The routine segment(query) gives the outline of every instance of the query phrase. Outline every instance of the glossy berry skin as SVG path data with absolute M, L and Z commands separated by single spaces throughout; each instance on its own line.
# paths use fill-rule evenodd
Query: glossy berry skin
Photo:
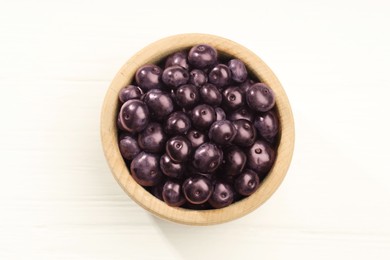
M 273 108 L 275 104 L 275 97 L 273 92 L 268 86 L 263 83 L 257 83 L 248 88 L 246 92 L 246 101 L 249 107 L 255 111 L 258 112 L 265 112 Z
M 176 88 L 179 86 L 187 83 L 189 79 L 189 74 L 187 70 L 180 66 L 176 65 L 173 66 L 169 67 L 168 67 L 163 71 L 162 78 L 163 82 L 167 85 L 171 87 Z
M 184 165 L 182 164 L 173 162 L 170 157 L 166 154 L 165 154 L 161 156 L 160 161 L 160 168 L 163 174 L 164 174 L 169 177 L 179 179 L 183 177 L 184 169 Z
M 119 98 L 122 103 L 124 103 L 129 100 L 132 99 L 140 99 L 143 93 L 142 89 L 136 86 L 132 85 L 128 85 L 120 90 L 119 94 Z
M 214 109 L 210 106 L 206 104 L 202 104 L 195 107 L 191 112 L 191 120 L 194 127 L 201 130 L 207 129 L 216 119 L 216 114 Z
M 149 122 L 149 111 L 145 103 L 139 100 L 135 99 L 131 99 L 123 104 L 120 111 L 120 119 L 123 127 L 128 131 L 132 133 L 140 132 L 146 127 Z
M 222 94 L 222 99 L 223 105 L 227 111 L 233 111 L 239 108 L 245 104 L 245 94 L 240 87 L 234 86 L 232 86 L 225 89 Z
M 223 208 L 229 206 L 234 200 L 234 192 L 232 186 L 227 183 L 219 181 L 217 181 L 214 185 L 214 187 L 213 192 L 208 201 L 210 205 L 214 208 L 218 209 L 219 208 Z
M 198 103 L 199 99 L 199 93 L 197 87 L 191 84 L 187 84 L 180 86 L 176 91 L 175 96 L 176 104 L 183 108 L 187 108 L 188 109 L 193 107 Z
M 156 120 L 162 120 L 162 118 L 168 115 L 173 111 L 174 107 L 173 102 L 169 94 L 158 89 L 152 89 L 146 93 L 143 99 L 145 103 L 148 107 L 151 114 Z
M 138 69 L 135 75 L 135 78 L 138 85 L 144 92 L 146 92 L 150 90 L 155 88 L 160 89 L 161 87 L 161 78 L 162 72 L 161 68 L 157 66 L 152 64 L 148 64 L 143 66 Z
M 221 104 L 222 100 L 222 94 L 221 94 L 216 86 L 212 84 L 208 83 L 207 83 L 199 89 L 199 92 L 202 102 L 211 106 L 218 106 Z
M 176 65 L 180 66 L 188 71 L 189 67 L 187 59 L 187 53 L 184 51 L 180 51 L 173 54 L 168 57 L 165 63 L 165 68 L 170 67 Z
M 198 69 L 204 69 L 209 67 L 213 65 L 217 62 L 217 51 L 211 46 L 204 44 L 200 44 L 202 45 L 197 45 L 191 48 L 188 55 L 188 60 L 190 64 L 194 67 Z
M 206 74 L 204 71 L 197 69 L 193 69 L 195 70 L 190 71 L 190 75 L 189 82 L 197 87 L 201 87 L 202 86 L 206 83 L 207 83 L 208 79 Z
M 186 199 L 182 191 L 182 188 L 179 182 L 171 180 L 167 180 L 163 187 L 162 195 L 163 199 L 169 206 L 176 207 L 182 206 L 186 201 Z
M 177 111 L 179 112 L 174 112 L 170 114 L 166 122 L 165 127 L 164 129 L 167 134 L 173 135 L 184 134 L 189 130 L 191 126 L 191 122 L 188 116 L 183 112 Z
M 166 140 L 167 140 L 166 134 L 165 134 L 161 125 L 157 123 L 151 121 L 143 131 L 138 134 L 138 143 L 141 149 L 146 152 L 155 153 L 159 153 L 164 149 Z
M 254 125 L 257 130 L 258 134 L 268 141 L 269 142 L 273 142 L 274 138 L 278 133 L 279 129 L 279 123 L 278 118 L 275 112 L 273 111 L 269 111 L 267 112 L 256 116 L 255 120 Z
M 267 173 L 271 168 L 274 162 L 275 158 L 275 152 L 269 145 L 266 141 L 262 140 L 256 140 L 256 142 L 250 147 L 249 148 L 247 152 L 247 167 L 252 170 L 259 174 Z
M 257 175 L 254 171 L 250 170 L 245 170 L 236 178 L 235 183 L 235 188 L 238 193 L 244 196 L 248 196 L 252 194 L 258 189 L 259 185 L 259 179 Z
M 189 178 L 185 180 L 182 186 L 183 192 L 185 197 L 190 203 L 195 204 L 201 204 L 207 201 L 210 197 L 213 191 L 212 183 L 207 178 L 200 176 L 195 176 Z
M 248 147 L 252 145 L 255 142 L 256 138 L 256 131 L 252 123 L 244 119 L 238 119 L 240 120 L 233 121 L 233 123 L 237 130 L 237 133 L 233 141 L 233 143 L 239 146 L 244 147 Z
M 223 109 L 218 107 L 217 107 L 213 110 L 215 110 L 216 116 L 216 121 L 223 120 L 227 119 L 226 118 L 226 115 Z
M 241 119 L 249 120 L 247 121 L 253 122 L 254 118 L 254 115 L 248 107 L 244 106 L 242 107 L 237 109 L 230 113 L 228 117 L 229 120 L 233 121 Z
M 243 170 L 247 161 L 247 158 L 245 152 L 240 149 L 240 148 L 236 146 L 232 146 L 228 151 L 224 153 L 223 174 L 225 176 L 235 176 L 241 173 Z
M 240 84 L 239 86 L 244 92 L 245 94 L 246 92 L 250 86 L 251 86 L 256 83 L 252 80 L 250 79 L 247 79 L 247 80 Z
M 247 78 L 248 73 L 245 65 L 241 60 L 235 59 L 233 59 L 228 62 L 228 66 L 231 72 L 231 78 L 235 81 L 239 83 L 240 83 L 244 82 Z
M 191 153 L 191 145 L 190 141 L 186 138 L 182 136 L 175 136 L 167 141 L 166 144 L 166 152 L 173 162 L 178 163 L 184 162 L 188 160 Z
M 213 123 L 210 127 L 209 132 L 208 134 L 211 141 L 217 144 L 222 146 L 227 145 L 231 143 L 235 137 L 237 131 L 235 127 L 230 121 L 226 120 L 221 120 Z
M 218 64 L 209 72 L 208 79 L 209 82 L 219 87 L 222 87 L 227 85 L 230 81 L 231 77 L 231 73 L 229 69 L 226 65 L 222 64 Z
M 141 152 L 132 160 L 130 167 L 131 174 L 135 181 L 139 184 L 143 186 L 153 186 L 159 183 L 162 177 L 162 174 L 159 167 L 159 158 L 157 155 Z
M 207 136 L 198 130 L 194 129 L 192 129 L 188 131 L 186 135 L 187 139 L 190 141 L 192 149 L 196 149 L 197 148 L 204 143 L 208 141 L 208 140 Z
M 122 157 L 126 159 L 127 160 L 133 160 L 141 151 L 136 139 L 135 139 L 130 135 L 126 134 L 122 134 L 119 138 L 119 147 Z
M 221 165 L 223 158 L 223 153 L 215 144 L 209 143 L 204 143 L 195 150 L 193 157 L 193 162 L 192 162 L 194 167 L 201 172 L 206 173 L 212 173 Z

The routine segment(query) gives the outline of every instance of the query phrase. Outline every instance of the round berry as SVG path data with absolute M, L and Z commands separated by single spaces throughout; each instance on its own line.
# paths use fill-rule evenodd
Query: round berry
M 238 193 L 244 196 L 248 196 L 252 194 L 258 189 L 259 185 L 259 179 L 257 175 L 254 171 L 248 170 L 246 170 L 238 176 L 235 181 L 235 188 Z
M 223 106 L 224 106 L 226 110 L 231 111 L 235 110 L 239 108 L 244 105 L 245 100 L 244 93 L 240 87 L 239 87 L 232 86 L 225 89 L 222 94 L 222 98 Z
M 191 177 L 185 180 L 182 186 L 185 198 L 191 203 L 194 204 L 201 204 L 207 201 L 210 197 L 212 193 L 213 189 L 211 182 L 207 178 L 200 176 L 194 176 L 196 177 Z
M 201 130 L 203 129 L 207 129 L 216 119 L 216 115 L 215 111 L 211 106 L 204 104 L 195 107 L 191 112 L 191 120 L 194 127 L 199 129 Z
M 175 136 L 167 141 L 166 144 L 166 152 L 173 162 L 178 163 L 184 162 L 188 160 L 191 153 L 191 143 L 185 137 L 181 136 Z
M 268 141 L 272 143 L 274 139 L 274 137 L 278 134 L 279 128 L 279 123 L 278 118 L 275 112 L 271 111 L 256 116 L 255 120 L 254 125 L 257 130 L 258 134 Z
M 190 84 L 186 84 L 181 86 L 176 90 L 175 97 L 176 102 L 180 107 L 185 108 L 191 108 L 197 104 L 199 100 L 199 94 L 198 90 L 194 85 Z
M 159 123 L 152 122 L 147 125 L 147 126 L 138 136 L 138 143 L 142 150 L 146 152 L 154 153 L 158 153 L 162 151 L 164 148 L 166 140 L 167 139 L 162 127 Z
M 165 154 L 161 156 L 160 161 L 160 168 L 163 174 L 164 174 L 169 177 L 174 178 L 178 178 L 178 179 L 182 178 L 182 177 L 184 173 L 184 165 L 182 164 L 173 162 L 171 158 L 166 154 Z
M 190 74 L 189 82 L 197 87 L 201 87 L 202 86 L 206 83 L 208 79 L 206 74 L 204 71 L 197 69 L 195 69 L 191 71 Z
M 233 143 L 239 146 L 246 147 L 250 146 L 255 142 L 256 138 L 256 131 L 252 123 L 244 119 L 238 119 L 240 120 L 233 121 L 233 123 L 237 130 L 237 133 L 233 141 Z
M 148 107 L 151 114 L 154 118 L 160 121 L 162 120 L 162 118 L 168 115 L 174 110 L 174 106 L 171 98 L 169 94 L 158 89 L 152 89 L 146 93 L 143 99 L 145 103 Z
M 161 68 L 157 66 L 152 64 L 148 64 L 143 66 L 138 69 L 135 75 L 135 78 L 138 85 L 144 92 L 150 91 L 148 90 L 156 88 L 161 88 L 161 78 L 162 72 Z
M 205 44 L 203 44 L 192 47 L 188 55 L 188 60 L 191 65 L 198 69 L 204 69 L 209 67 L 217 62 L 217 52 L 214 48 L 210 46 Z
M 231 72 L 231 78 L 235 81 L 239 83 L 240 83 L 244 82 L 247 78 L 248 73 L 244 63 L 240 60 L 236 59 L 233 59 L 228 62 L 228 66 Z
M 162 174 L 159 167 L 159 159 L 157 155 L 141 152 L 133 159 L 130 166 L 131 174 L 135 181 L 139 184 L 143 186 L 153 186 L 159 183 L 162 177 Z
M 202 100 L 205 104 L 208 104 L 212 106 L 218 106 L 221 104 L 222 100 L 222 96 L 220 92 L 216 86 L 212 84 L 208 83 L 207 83 L 200 88 L 199 93 Z
M 136 139 L 134 139 L 131 135 L 127 134 L 122 134 L 119 138 L 119 147 L 122 157 L 126 159 L 127 160 L 133 160 L 135 156 L 137 156 L 141 151 Z
M 248 88 L 246 92 L 246 101 L 249 107 L 255 111 L 258 112 L 265 112 L 273 108 L 275 104 L 275 98 L 272 89 L 263 83 L 256 83 Z
M 132 99 L 140 99 L 143 93 L 143 92 L 139 87 L 132 85 L 128 85 L 120 90 L 119 94 L 119 98 L 122 103 L 124 103 L 129 100 Z
M 223 174 L 226 176 L 235 176 L 241 173 L 244 168 L 246 164 L 247 160 L 246 154 L 240 148 L 236 146 L 232 146 L 224 155 L 223 170 Z
M 163 199 L 169 206 L 178 207 L 183 205 L 186 201 L 186 199 L 182 191 L 182 188 L 179 182 L 171 180 L 168 180 L 163 187 L 162 194 Z
M 184 134 L 189 130 L 191 126 L 191 122 L 187 115 L 183 112 L 178 111 L 180 112 L 174 112 L 168 116 L 164 129 L 166 133 L 171 135 L 178 134 Z
M 131 99 L 124 103 L 121 108 L 120 113 L 120 118 L 123 128 L 132 133 L 140 132 L 146 127 L 149 122 L 149 111 L 145 103 L 139 100 L 135 99 Z
M 171 87 L 177 88 L 179 86 L 187 83 L 189 79 L 189 74 L 187 70 L 182 67 L 177 65 L 172 65 L 174 66 L 168 67 L 163 71 L 162 78 L 163 82 L 167 85 Z
M 192 129 L 188 131 L 186 135 L 187 139 L 191 142 L 191 146 L 194 150 L 195 149 L 204 143 L 208 141 L 208 140 L 205 134 L 204 134 L 198 130 L 194 129 Z
M 180 66 L 185 69 L 188 70 L 189 66 L 187 60 L 187 53 L 184 51 L 180 51 L 173 54 L 168 57 L 165 63 L 165 68 L 170 67 L 176 65 Z
M 260 140 L 256 140 L 252 146 L 248 148 L 247 155 L 247 167 L 252 170 L 258 173 L 259 174 L 263 174 L 268 172 L 271 168 L 274 162 L 275 158 L 275 151 L 268 145 L 266 141 Z
M 219 120 L 221 121 L 217 121 L 212 124 L 209 130 L 209 136 L 210 140 L 219 145 L 226 145 L 230 144 L 235 137 L 237 131 L 235 127 L 230 121 L 224 120 Z
M 215 170 L 219 167 L 222 162 L 223 157 L 223 153 L 215 144 L 209 143 L 204 143 L 195 150 L 193 157 L 193 166 L 198 170 L 201 172 L 206 173 L 210 173 L 215 172 Z
M 217 181 L 214 185 L 214 187 L 213 192 L 208 201 L 212 207 L 217 209 L 229 206 L 234 200 L 234 192 L 232 186 L 227 183 L 219 181 Z
M 213 84 L 219 87 L 221 87 L 225 86 L 229 83 L 231 78 L 231 74 L 229 69 L 226 65 L 222 64 L 218 64 L 209 72 L 208 81 Z

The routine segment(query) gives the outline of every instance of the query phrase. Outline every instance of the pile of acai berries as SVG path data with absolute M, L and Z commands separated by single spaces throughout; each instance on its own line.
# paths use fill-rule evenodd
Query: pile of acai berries
M 188 49 L 171 54 L 158 65 L 148 64 L 139 68 L 131 85 L 125 87 L 119 92 L 120 108 L 117 121 L 120 151 L 128 166 L 133 179 L 158 198 L 170 206 L 197 209 L 223 208 L 255 192 L 272 167 L 278 142 L 279 120 L 274 108 L 275 98 L 272 89 L 257 79 L 249 76 L 245 65 L 240 59 L 219 57 L 215 48 L 204 43 Z

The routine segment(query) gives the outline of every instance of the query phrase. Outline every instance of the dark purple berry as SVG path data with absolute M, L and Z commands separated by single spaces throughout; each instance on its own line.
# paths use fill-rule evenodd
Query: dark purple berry
M 216 117 L 216 121 L 223 120 L 227 119 L 226 118 L 226 115 L 223 109 L 218 107 L 215 108 Z
M 148 107 L 151 114 L 155 119 L 161 121 L 163 117 L 164 117 L 168 115 L 173 111 L 174 107 L 172 100 L 169 94 L 160 90 L 156 89 L 152 89 L 146 93 L 143 100 Z
M 179 86 L 187 83 L 189 79 L 189 75 L 188 71 L 180 66 L 176 65 L 169 67 L 164 70 L 162 75 L 162 79 L 165 84 L 171 87 L 177 88 Z
M 131 174 L 135 181 L 139 184 L 143 186 L 153 186 L 159 183 L 162 177 L 162 174 L 159 167 L 159 158 L 157 155 L 145 153 L 146 152 L 141 152 L 133 159 L 130 166 Z
M 210 197 L 212 193 L 213 189 L 211 182 L 207 178 L 200 176 L 194 176 L 196 177 L 191 177 L 185 180 L 182 186 L 184 194 L 184 195 L 189 202 L 193 204 L 201 204 L 207 201 Z
M 256 83 L 252 80 L 250 79 L 248 79 L 239 85 L 240 87 L 244 92 L 245 94 L 246 92 L 250 86 L 251 86 Z
M 271 168 L 274 162 L 275 158 L 275 151 L 268 145 L 266 141 L 260 140 L 256 140 L 256 142 L 250 147 L 249 148 L 247 152 L 247 167 L 252 170 L 259 174 L 263 174 L 268 172 Z
M 132 99 L 138 99 L 142 97 L 143 91 L 139 87 L 132 85 L 128 85 L 120 90 L 119 94 L 119 98 L 122 103 L 124 103 L 129 100 Z
M 141 151 L 136 139 L 134 139 L 131 135 L 125 134 L 124 134 L 119 137 L 119 147 L 122 157 L 126 159 L 127 160 L 133 160 Z
M 190 141 L 186 138 L 182 136 L 175 136 L 167 141 L 166 144 L 166 152 L 173 162 L 178 163 L 184 162 L 188 160 L 191 153 L 191 145 Z
M 204 104 L 195 107 L 191 112 L 191 120 L 194 127 L 200 129 L 200 130 L 207 129 L 216 119 L 216 115 L 215 111 L 211 106 Z
M 217 52 L 214 48 L 210 46 L 205 44 L 203 44 L 192 47 L 188 55 L 188 60 L 191 65 L 198 69 L 204 69 L 209 67 L 213 65 L 217 62 Z
M 235 188 L 238 193 L 244 196 L 248 196 L 252 194 L 258 189 L 259 185 L 259 179 L 257 175 L 254 171 L 249 170 L 245 170 L 236 178 L 235 183 Z
M 218 89 L 215 85 L 208 83 L 206 84 L 200 88 L 199 93 L 202 100 L 205 104 L 208 104 L 212 106 L 218 106 L 221 104 L 222 100 L 222 96 Z
M 248 88 L 246 92 L 246 101 L 249 107 L 255 111 L 258 112 L 265 112 L 271 109 L 272 109 L 275 104 L 275 98 L 272 89 L 263 83 L 257 83 Z
M 166 122 L 165 127 L 164 129 L 166 133 L 171 135 L 180 134 L 184 134 L 189 130 L 191 126 L 191 122 L 187 115 L 183 112 L 178 111 L 180 112 L 174 112 L 170 114 Z
M 231 78 L 235 81 L 239 83 L 240 83 L 244 82 L 247 78 L 248 73 L 244 63 L 240 60 L 237 59 L 233 59 L 229 61 L 228 66 L 231 72 Z
M 204 143 L 195 150 L 193 157 L 193 166 L 201 172 L 206 173 L 210 173 L 215 172 L 216 169 L 221 165 L 223 157 L 223 153 L 215 144 L 209 143 Z
M 138 138 L 138 143 L 142 150 L 146 152 L 154 153 L 158 153 L 162 151 L 164 148 L 167 137 L 163 130 L 161 125 L 157 123 L 152 122 L 147 125 L 147 126 L 143 131 L 139 133 Z
M 192 149 L 195 149 L 204 143 L 208 141 L 208 139 L 205 134 L 195 129 L 192 129 L 188 131 L 186 135 L 187 139 L 191 142 L 191 145 Z
M 244 168 L 246 164 L 247 160 L 246 154 L 238 147 L 234 146 L 230 148 L 224 154 L 223 173 L 224 177 L 229 176 L 235 176 L 241 173 Z
M 245 104 L 245 98 L 244 94 L 245 94 L 240 87 L 232 86 L 230 86 L 224 90 L 222 94 L 222 98 L 223 106 L 224 106 L 226 110 L 231 111 L 235 110 L 239 108 Z
M 191 84 L 187 84 L 180 86 L 176 91 L 175 96 L 176 104 L 183 108 L 191 108 L 197 104 L 199 100 L 199 93 L 197 87 Z
M 176 65 L 180 66 L 185 69 L 188 70 L 189 66 L 187 60 L 187 53 L 183 51 L 180 51 L 173 54 L 168 57 L 165 63 L 165 68 L 170 67 Z
M 141 67 L 137 70 L 135 77 L 137 83 L 140 88 L 145 92 L 149 91 L 149 90 L 157 88 L 161 88 L 161 78 L 162 72 L 161 68 L 157 66 L 152 64 L 148 64 Z
M 239 120 L 239 119 L 243 119 L 247 120 L 251 122 L 254 120 L 254 116 L 250 109 L 248 107 L 244 106 L 236 110 L 229 114 L 228 119 L 232 121 Z
M 231 74 L 229 69 L 226 65 L 222 64 L 218 64 L 209 72 L 208 79 L 209 82 L 219 87 L 221 87 L 225 86 L 229 83 L 231 78 Z
M 145 103 L 139 100 L 135 99 L 131 99 L 123 104 L 120 111 L 120 119 L 123 127 L 128 131 L 132 133 L 140 132 L 146 127 L 149 122 L 149 111 Z
M 259 135 L 266 139 L 267 141 L 272 142 L 274 138 L 278 133 L 279 129 L 279 123 L 278 118 L 275 112 L 273 111 L 269 111 L 265 113 L 257 116 L 256 116 L 255 120 L 254 125 L 257 130 Z
M 150 192 L 157 198 L 162 201 L 163 201 L 162 193 L 163 189 L 163 187 L 165 183 L 166 182 L 162 181 L 161 182 L 154 186 L 150 187 Z
M 235 127 L 230 121 L 226 120 L 221 120 L 213 123 L 210 128 L 208 133 L 210 140 L 219 145 L 227 145 L 231 143 L 235 137 L 237 131 Z
M 163 187 L 162 195 L 163 199 L 169 206 L 178 207 L 183 205 L 186 201 L 186 199 L 182 191 L 182 188 L 179 182 L 171 180 L 168 180 Z
M 190 74 L 189 82 L 197 87 L 201 87 L 202 86 L 206 83 L 208 79 L 206 74 L 204 71 L 197 69 L 195 69 L 191 71 Z
M 208 201 L 211 206 L 216 209 L 226 207 L 230 205 L 234 200 L 234 195 L 233 188 L 228 184 L 224 182 L 218 181 L 214 184 L 214 187 L 213 192 Z
M 184 172 L 184 168 L 183 164 L 173 162 L 170 157 L 166 154 L 165 154 L 161 156 L 160 161 L 160 168 L 161 170 L 166 176 L 174 178 L 178 178 L 178 179 L 182 178 Z
M 233 121 L 233 123 L 237 130 L 237 133 L 233 141 L 233 143 L 239 146 L 245 147 L 249 147 L 250 146 L 255 142 L 256 138 L 256 131 L 252 123 L 244 119 L 238 119 L 240 120 Z

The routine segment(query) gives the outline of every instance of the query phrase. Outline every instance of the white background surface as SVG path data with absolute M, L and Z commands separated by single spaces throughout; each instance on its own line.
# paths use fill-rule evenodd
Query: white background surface
M 390 87 L 390 2 L 386 0 L 360 1 L 168 1 L 62 1 L 2 1 L 0 5 L 0 210 L 0 259 L 276 259 L 390 259 L 390 141 L 389 137 Z M 154 218 L 129 199 L 112 177 L 104 158 L 99 137 L 99 118 L 102 101 L 111 79 L 127 59 L 144 46 L 165 36 L 188 32 L 199 32 L 215 34 L 234 40 L 257 53 L 276 73 L 289 96 L 296 122 L 296 147 L 291 167 L 283 184 L 270 200 L 260 208 L 242 219 L 226 224 L 208 227 L 192 227 L 173 224 Z

